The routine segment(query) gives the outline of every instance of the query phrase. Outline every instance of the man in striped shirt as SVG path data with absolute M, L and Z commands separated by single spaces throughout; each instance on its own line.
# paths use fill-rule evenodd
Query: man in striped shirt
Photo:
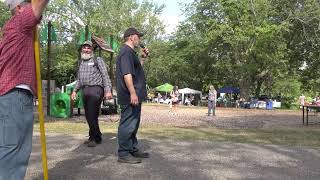
M 76 94 L 79 89 L 83 89 L 83 96 L 85 112 L 86 119 L 88 123 L 89 127 L 89 139 L 85 143 L 90 147 L 94 147 L 102 142 L 101 134 L 98 122 L 98 118 L 101 104 L 103 97 L 107 99 L 112 99 L 111 86 L 111 82 L 107 72 L 106 65 L 101 57 L 95 58 L 94 55 L 92 43 L 91 41 L 85 41 L 81 47 L 81 62 L 79 68 L 77 81 L 71 97 L 74 101 L 77 96 Z
M 6 0 L 5 3 L 12 12 L 12 17 L 6 23 L 2 29 L 3 33 L 3 37 L 0 42 L 0 180 L 10 180 L 8 179 L 20 180 L 24 179 L 32 147 L 32 137 L 34 116 L 33 115 L 33 96 L 36 95 L 36 76 L 35 69 L 34 48 L 33 43 L 34 35 L 33 30 L 40 21 L 42 13 L 47 5 L 49 0 L 38 0 L 32 3 L 22 0 Z

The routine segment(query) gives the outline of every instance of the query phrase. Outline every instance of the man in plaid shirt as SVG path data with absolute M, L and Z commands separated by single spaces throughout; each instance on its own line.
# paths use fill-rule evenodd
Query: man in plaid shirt
M 3 33 L 3 37 L 0 42 L 0 180 L 6 180 L 10 179 L 21 180 L 24 178 L 29 159 L 31 153 L 33 125 L 33 96 L 36 95 L 36 79 L 33 41 L 34 37 L 33 30 L 40 21 L 42 13 L 47 5 L 49 0 L 39 0 L 31 4 L 30 1 L 18 0 L 6 0 L 5 3 L 12 12 L 12 17 L 6 23 L 2 29 Z
M 90 147 L 94 147 L 102 142 L 101 134 L 98 122 L 99 111 L 103 97 L 107 99 L 112 99 L 111 86 L 111 82 L 109 78 L 105 64 L 102 58 L 99 57 L 95 59 L 92 45 L 92 41 L 85 41 L 81 47 L 81 63 L 79 68 L 77 81 L 74 89 L 72 95 L 72 99 L 75 100 L 77 96 L 76 93 L 80 88 L 83 89 L 83 96 L 85 112 L 86 119 L 88 123 L 89 127 L 89 139 L 85 143 Z

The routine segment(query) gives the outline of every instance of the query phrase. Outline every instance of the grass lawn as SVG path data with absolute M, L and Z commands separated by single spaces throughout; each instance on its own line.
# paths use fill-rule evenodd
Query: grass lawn
M 308 146 L 320 148 L 320 129 L 306 128 L 305 127 L 299 128 L 277 128 L 255 129 L 232 129 L 204 128 L 192 127 L 194 128 L 165 127 L 158 125 L 149 125 L 145 126 L 143 124 L 139 130 L 139 137 L 142 138 L 170 139 L 193 140 L 202 140 L 220 142 L 252 143 L 255 144 L 268 144 L 296 146 Z M 83 122 L 56 121 L 48 122 L 45 125 L 47 133 L 78 134 L 87 134 L 88 128 L 87 124 Z M 118 123 L 100 122 L 100 128 L 103 133 L 117 133 L 117 129 Z M 39 132 L 39 123 L 34 124 L 34 131 Z

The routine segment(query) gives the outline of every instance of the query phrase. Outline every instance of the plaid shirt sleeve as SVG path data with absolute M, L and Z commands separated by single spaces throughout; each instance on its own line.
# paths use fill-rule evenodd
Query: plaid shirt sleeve
M 73 91 L 76 92 L 80 89 L 80 71 L 78 70 L 76 83 Z
M 3 46 L 2 48 L 3 45 L 1 39 L 0 40 L 0 55 L 1 57 Z M 1 32 L 0 31 L 0 33 L 1 33 Z
M 27 10 L 22 13 L 18 15 L 23 17 L 21 17 L 22 20 L 20 21 L 21 23 L 20 29 L 22 32 L 29 31 L 38 24 L 39 24 L 41 19 L 37 19 L 34 14 L 33 9 L 31 4 L 29 4 L 26 9 Z
M 112 88 L 111 82 L 109 76 L 107 72 L 106 66 L 102 58 L 100 57 L 98 57 L 97 60 L 98 64 L 102 77 L 104 89 L 105 92 L 111 92 L 111 88 Z

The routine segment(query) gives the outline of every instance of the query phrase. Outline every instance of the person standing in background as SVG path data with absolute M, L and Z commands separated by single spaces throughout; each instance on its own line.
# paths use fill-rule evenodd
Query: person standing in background
M 172 109 L 171 114 L 173 115 L 177 115 L 177 108 L 179 101 L 179 95 L 178 86 L 174 86 L 173 90 L 170 92 L 171 99 L 172 105 Z
M 303 105 L 304 107 L 305 102 L 305 98 L 304 94 L 301 94 L 300 98 L 299 96 L 299 101 L 300 107 L 301 109 Z
M 209 86 L 208 99 L 208 116 L 215 116 L 216 101 L 217 97 L 217 92 L 214 87 L 215 86 L 211 85 Z

